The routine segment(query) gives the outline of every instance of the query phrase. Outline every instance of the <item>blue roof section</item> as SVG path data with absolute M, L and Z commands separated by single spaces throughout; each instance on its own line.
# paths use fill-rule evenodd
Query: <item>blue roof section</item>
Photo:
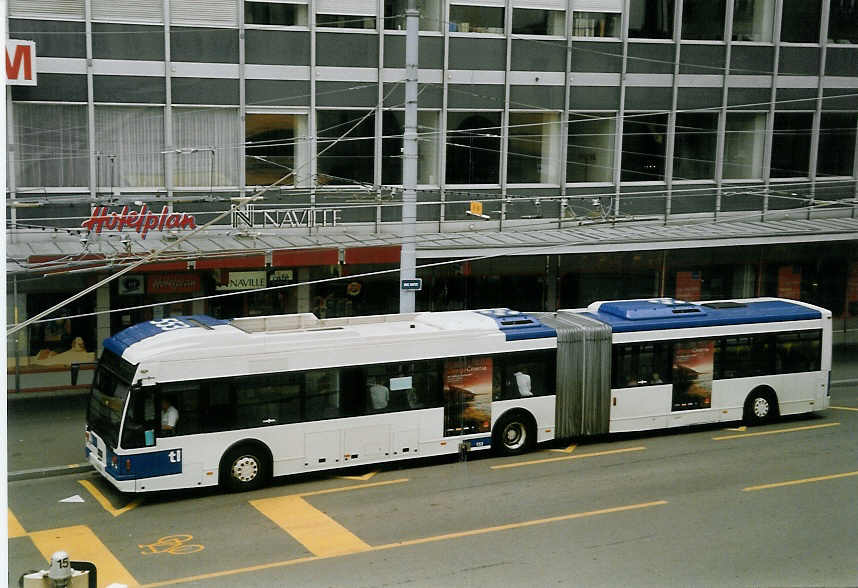
M 780 300 L 760 301 L 734 304 L 728 303 L 720 307 L 705 306 L 706 303 L 694 304 L 668 299 L 656 299 L 652 300 L 641 300 L 608 302 L 601 304 L 598 312 L 590 312 L 582 313 L 612 326 L 612 332 L 626 332 L 758 323 L 820 319 L 822 315 L 819 311 L 797 304 Z
M 218 319 L 205 315 L 186 316 L 172 317 L 140 323 L 127 328 L 104 341 L 104 348 L 121 357 L 126 349 L 132 345 L 145 339 L 169 331 L 187 328 L 211 327 L 228 323 L 230 321 Z
M 500 309 L 481 310 L 475 312 L 495 320 L 499 329 L 505 336 L 508 341 L 555 337 L 557 336 L 556 330 L 543 324 L 532 316 L 513 310 L 502 308 Z

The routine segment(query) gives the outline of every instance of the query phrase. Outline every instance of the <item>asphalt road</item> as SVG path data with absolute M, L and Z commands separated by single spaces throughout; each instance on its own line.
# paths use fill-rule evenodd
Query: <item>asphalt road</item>
M 742 431 L 715 427 L 612 438 L 570 448 L 549 448 L 518 458 L 475 457 L 417 462 L 355 472 L 352 479 L 314 475 L 278 481 L 274 486 L 247 494 L 223 494 L 211 490 L 168 493 L 138 498 L 117 493 L 91 473 L 10 482 L 9 583 L 26 570 L 44 567 L 44 554 L 62 545 L 73 558 L 98 562 L 100 586 L 116 580 L 148 586 L 517 586 L 858 586 L 858 443 L 858 383 L 833 386 L 831 409 L 819 415 L 787 420 Z M 76 495 L 83 501 L 59 502 Z

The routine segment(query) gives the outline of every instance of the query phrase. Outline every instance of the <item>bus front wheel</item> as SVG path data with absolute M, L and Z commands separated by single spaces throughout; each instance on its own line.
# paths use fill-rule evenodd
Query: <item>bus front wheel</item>
M 754 425 L 766 423 L 773 419 L 777 414 L 778 409 L 776 397 L 770 389 L 760 388 L 753 391 L 747 398 L 744 408 L 744 421 L 749 424 Z
M 502 416 L 496 423 L 493 432 L 493 446 L 498 453 L 505 456 L 518 455 L 529 451 L 535 446 L 536 436 L 536 428 L 532 417 L 524 412 L 515 412 Z
M 267 461 L 263 452 L 259 449 L 253 446 L 246 445 L 232 448 L 225 454 L 221 464 L 221 482 L 230 491 L 235 492 L 253 490 L 262 486 L 267 474 Z

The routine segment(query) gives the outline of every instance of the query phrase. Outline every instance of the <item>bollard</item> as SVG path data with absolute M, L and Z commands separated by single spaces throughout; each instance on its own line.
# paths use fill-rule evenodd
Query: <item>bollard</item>
M 37 572 L 28 573 L 21 576 L 18 584 L 23 588 L 97 588 L 96 567 L 92 562 L 83 562 L 71 561 L 67 553 L 63 551 L 57 551 L 51 557 L 48 569 Z
M 80 363 L 71 363 L 70 366 L 71 385 L 74 386 L 77 384 L 78 375 L 80 370 Z

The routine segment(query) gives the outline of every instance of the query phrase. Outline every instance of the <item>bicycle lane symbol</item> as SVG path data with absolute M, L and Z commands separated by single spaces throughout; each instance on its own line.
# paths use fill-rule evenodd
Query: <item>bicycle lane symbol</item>
M 189 534 L 177 534 L 159 538 L 156 542 L 149 544 L 139 544 L 138 547 L 143 550 L 141 554 L 146 555 L 167 553 L 171 555 L 182 555 L 194 553 L 204 550 L 205 546 L 198 544 L 189 544 L 188 542 L 194 538 Z

